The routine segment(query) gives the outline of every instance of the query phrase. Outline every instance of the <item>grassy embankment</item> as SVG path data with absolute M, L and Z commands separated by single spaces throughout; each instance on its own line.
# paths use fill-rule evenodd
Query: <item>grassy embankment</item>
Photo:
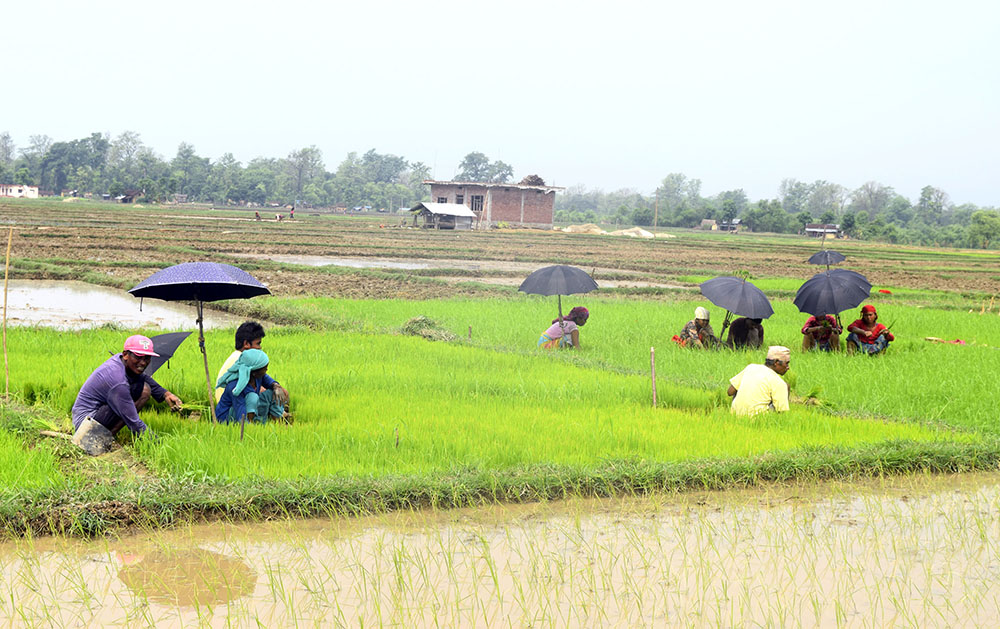
M 696 302 L 657 303 L 579 296 L 566 301 L 591 306 L 592 320 L 583 330 L 584 351 L 541 356 L 532 346 L 554 307 L 550 299 L 395 301 L 269 298 L 252 301 L 268 311 L 298 313 L 318 329 L 273 328 L 264 343 L 274 365 L 272 373 L 293 392 L 295 426 L 252 426 L 241 444 L 232 428 L 151 412 L 147 418 L 161 440 L 130 444 L 117 459 L 91 461 L 64 442 L 33 437 L 39 414 L 65 426 L 78 386 L 127 333 L 108 329 L 71 333 L 24 329 L 10 334 L 11 376 L 15 394 L 31 408 L 7 407 L 7 427 L 20 428 L 27 447 L 10 456 L 37 456 L 42 463 L 6 487 L 0 513 L 7 530 L 97 532 L 125 524 L 164 524 L 200 516 L 261 517 L 290 514 L 348 513 L 423 505 L 447 506 L 589 494 L 750 484 L 764 480 L 995 467 L 1000 454 L 992 405 L 985 395 L 1000 364 L 994 316 L 931 308 L 902 308 L 885 298 L 879 307 L 900 338 L 887 356 L 875 358 L 795 353 L 789 379 L 798 398 L 813 397 L 820 406 L 796 405 L 791 413 L 748 420 L 729 417 L 722 391 L 726 380 L 761 353 L 681 351 L 668 339 L 690 315 Z M 160 382 L 189 401 L 202 396 L 204 374 L 195 343 L 190 341 L 158 376 Z M 801 317 L 789 303 L 777 301 L 775 317 L 767 324 L 767 341 L 797 347 Z M 451 343 L 397 335 L 402 324 L 415 315 L 429 316 L 458 338 Z M 208 333 L 209 356 L 221 360 L 230 349 L 231 331 Z M 649 346 L 657 347 L 658 409 L 650 407 Z M 976 344 L 962 347 L 924 342 L 921 336 L 961 337 Z M 60 347 L 60 360 L 39 360 L 38 347 Z M 54 481 L 55 460 L 69 484 Z

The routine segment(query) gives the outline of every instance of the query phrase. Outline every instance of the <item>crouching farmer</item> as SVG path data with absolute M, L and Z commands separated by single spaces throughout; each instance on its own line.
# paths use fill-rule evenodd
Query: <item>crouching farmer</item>
M 270 418 L 282 419 L 284 415 L 284 407 L 277 400 L 272 390 L 265 387 L 264 382 L 269 361 L 268 357 L 261 349 L 248 349 L 243 351 L 237 359 L 218 380 L 217 386 L 225 388 L 215 411 L 216 419 L 221 423 L 241 422 L 244 418 L 249 422 L 266 423 Z
M 733 414 L 750 416 L 770 410 L 781 412 L 789 410 L 789 387 L 781 377 L 788 371 L 790 363 L 790 350 L 782 346 L 771 346 L 768 350 L 767 356 L 764 364 L 751 364 L 730 380 L 728 395 L 733 397 L 731 408 Z
M 113 356 L 91 373 L 81 388 L 72 409 L 72 419 L 75 431 L 74 441 L 91 454 L 101 454 L 109 449 L 114 436 L 126 425 L 135 434 L 147 433 L 148 429 L 137 413 L 151 397 L 159 402 L 166 402 L 172 410 L 180 410 L 183 404 L 178 397 L 161 386 L 150 376 L 143 374 L 153 356 L 159 356 L 153 350 L 152 340 L 144 336 L 135 335 L 126 339 L 122 352 Z

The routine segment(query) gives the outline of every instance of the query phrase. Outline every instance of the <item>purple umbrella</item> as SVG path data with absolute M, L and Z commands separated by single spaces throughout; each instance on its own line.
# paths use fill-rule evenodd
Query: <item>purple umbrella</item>
M 213 405 L 214 395 L 209 371 L 203 331 L 203 302 L 207 302 L 231 299 L 244 299 L 271 293 L 269 289 L 248 273 L 232 265 L 210 262 L 192 262 L 179 264 L 160 270 L 144 280 L 128 291 L 136 297 L 159 299 L 166 301 L 195 301 L 197 305 L 197 321 L 199 328 L 199 346 L 203 355 L 209 405 Z

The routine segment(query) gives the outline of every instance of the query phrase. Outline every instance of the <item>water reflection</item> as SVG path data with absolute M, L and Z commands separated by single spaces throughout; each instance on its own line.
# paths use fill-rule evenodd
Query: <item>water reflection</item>
M 76 281 L 17 280 L 9 282 L 7 298 L 7 320 L 9 325 L 37 325 L 62 329 L 80 329 L 116 324 L 128 329 L 147 328 L 177 329 L 192 326 L 197 316 L 193 306 L 156 300 L 143 300 L 140 308 L 140 301 L 125 291 Z M 235 327 L 241 320 L 227 314 L 205 311 L 205 328 Z
M 399 513 L 378 517 L 241 525 L 207 525 L 104 542 L 45 539 L 0 545 L 0 618 L 16 624 L 56 626 L 103 625 L 432 626 L 994 626 L 1000 612 L 1000 474 L 941 477 L 919 476 L 872 481 L 865 485 L 840 483 L 608 500 L 582 500 L 436 512 Z
M 226 603 L 251 593 L 257 581 L 256 574 L 245 562 L 222 554 L 202 549 L 182 550 L 168 549 L 140 554 L 117 552 L 116 557 L 123 566 L 118 572 L 118 577 L 136 596 L 163 604 L 196 607 Z

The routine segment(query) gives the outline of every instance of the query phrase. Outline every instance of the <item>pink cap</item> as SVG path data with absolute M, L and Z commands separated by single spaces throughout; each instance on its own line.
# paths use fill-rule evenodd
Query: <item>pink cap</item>
M 136 355 L 153 356 L 158 358 L 159 354 L 155 353 L 152 341 L 147 337 L 140 335 L 133 335 L 126 340 L 124 346 L 123 351 L 128 351 Z

